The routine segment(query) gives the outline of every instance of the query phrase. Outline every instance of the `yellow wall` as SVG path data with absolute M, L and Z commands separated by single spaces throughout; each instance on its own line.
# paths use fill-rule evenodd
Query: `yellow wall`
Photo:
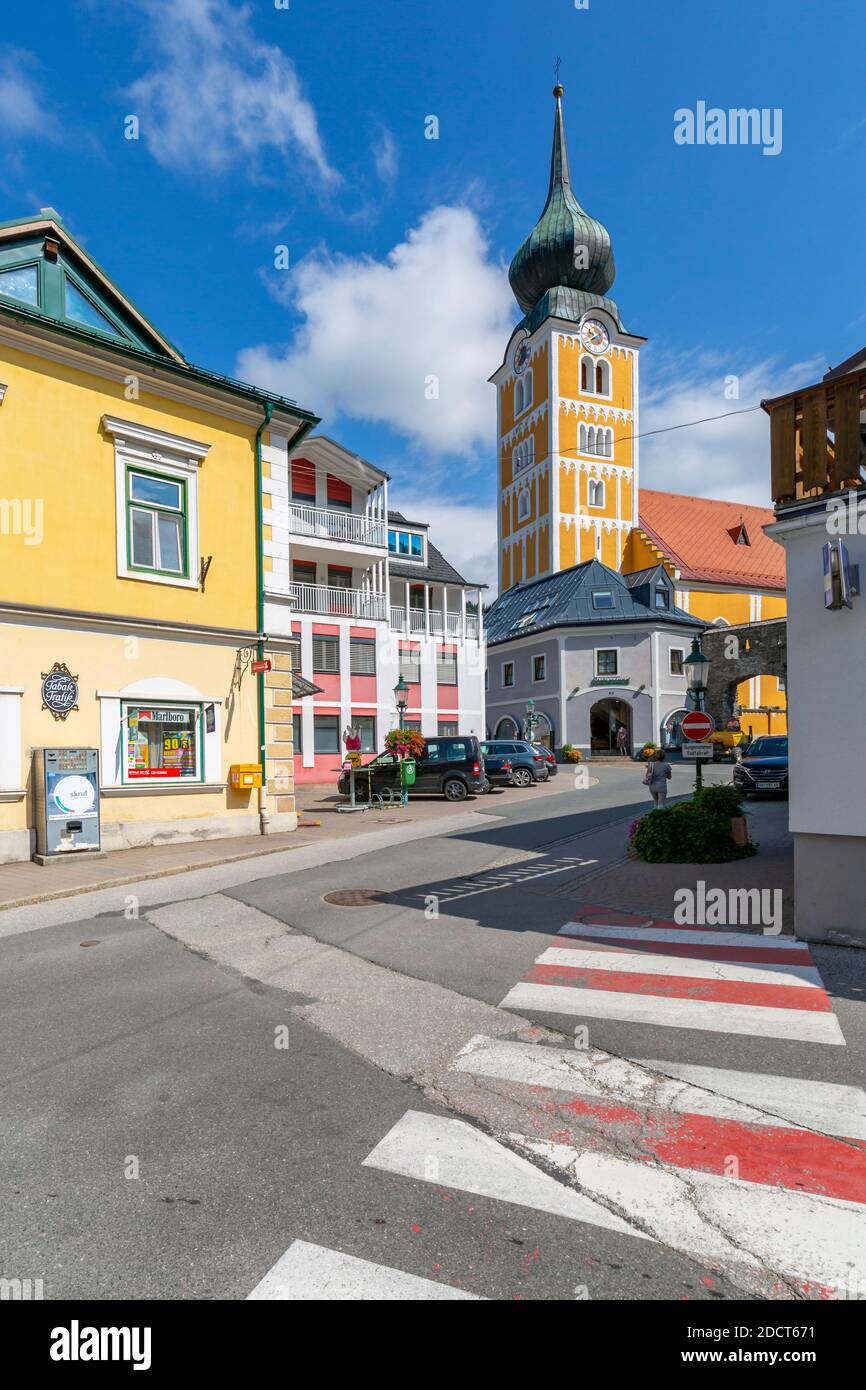
M 532 403 L 527 413 L 531 414 L 548 397 L 548 344 L 546 341 L 533 350 L 532 357 L 523 374 L 531 373 L 533 380 L 533 390 Z M 516 378 L 513 377 L 500 387 L 500 418 L 502 435 L 506 435 L 513 427 L 515 422 L 514 406 Z
M 257 712 L 255 679 L 247 672 L 239 693 L 231 691 L 236 653 L 234 646 L 160 640 L 102 631 L 82 631 L 66 625 L 37 626 L 0 622 L 0 670 L 14 677 L 14 685 L 25 688 L 21 701 L 21 787 L 29 787 L 33 747 L 101 747 L 101 704 L 96 692 L 115 695 L 134 682 L 181 677 L 180 664 L 186 665 L 186 682 L 208 699 L 221 700 L 219 725 L 224 778 L 233 762 L 257 762 Z M 236 794 L 229 788 L 214 792 L 155 793 L 136 788 L 135 792 L 102 798 L 102 823 L 185 819 L 256 811 L 256 793 Z M 59 660 L 79 679 L 79 708 L 61 722 L 41 707 L 41 678 Z M 29 794 L 27 800 L 0 804 L 0 831 L 22 829 L 34 822 Z M 128 696 L 146 704 L 145 697 Z M 109 769 L 101 768 L 104 783 Z
M 3 598 L 29 604 L 255 630 L 256 620 L 254 427 L 143 394 L 138 401 L 125 400 L 122 385 L 4 347 L 0 349 L 0 379 L 9 387 L 0 411 L 0 458 L 2 462 L 2 494 L 6 497 L 42 499 L 44 535 L 41 544 L 26 544 L 23 536 L 0 536 L 4 580 Z M 199 554 L 214 556 L 205 590 L 117 577 L 114 441 L 100 430 L 103 413 L 211 445 L 198 473 Z M 200 555 L 190 556 L 191 573 L 197 575 Z

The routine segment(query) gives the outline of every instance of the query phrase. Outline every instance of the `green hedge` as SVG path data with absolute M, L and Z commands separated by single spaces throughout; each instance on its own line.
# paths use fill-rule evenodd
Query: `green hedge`
M 691 801 L 668 808 L 654 810 L 639 820 L 632 831 L 631 843 L 639 858 L 652 863 L 700 863 L 721 862 L 747 857 L 757 851 L 753 843 L 737 846 L 731 838 L 730 818 L 741 814 L 742 794 L 732 784 L 703 788 Z

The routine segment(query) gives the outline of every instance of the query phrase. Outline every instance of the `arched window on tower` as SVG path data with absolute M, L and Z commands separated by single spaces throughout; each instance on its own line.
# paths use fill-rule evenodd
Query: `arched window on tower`
M 514 390 L 514 412 L 515 418 L 523 411 L 523 383 L 522 378 L 518 376 L 515 381 Z
M 597 479 L 590 479 L 588 485 L 588 505 L 592 507 L 600 507 L 604 506 L 604 481 Z
M 613 454 L 613 432 L 611 428 L 606 428 L 603 432 L 603 441 L 601 451 L 605 457 L 611 458 Z
M 608 362 L 602 359 L 596 362 L 595 373 L 595 389 L 597 394 L 608 396 L 610 395 L 610 366 Z
M 581 359 L 580 372 L 580 377 L 581 391 L 587 394 L 593 394 L 593 367 L 592 360 L 586 356 Z
M 528 467 L 533 465 L 535 460 L 535 439 L 534 435 L 530 435 L 526 441 L 526 466 Z
M 518 496 L 518 521 L 523 522 L 528 521 L 530 514 L 530 494 L 528 488 L 523 488 Z
M 526 410 L 532 405 L 533 397 L 533 377 L 532 372 L 528 370 L 523 379 L 523 409 Z
M 596 454 L 596 430 L 594 426 L 590 426 L 587 435 L 587 453 L 592 454 Z
M 587 429 L 585 424 L 581 423 L 579 427 L 579 452 L 583 453 L 587 453 Z

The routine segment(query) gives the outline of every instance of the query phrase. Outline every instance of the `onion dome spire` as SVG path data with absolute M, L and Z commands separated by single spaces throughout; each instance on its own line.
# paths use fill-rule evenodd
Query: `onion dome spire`
M 559 286 L 581 292 L 580 299 L 604 296 L 615 279 L 615 266 L 610 236 L 605 227 L 582 209 L 572 189 L 562 107 L 563 86 L 558 82 L 553 91 L 556 104 L 549 188 L 546 204 L 537 224 L 515 254 L 509 269 L 509 281 L 521 309 L 528 315 L 547 292 Z

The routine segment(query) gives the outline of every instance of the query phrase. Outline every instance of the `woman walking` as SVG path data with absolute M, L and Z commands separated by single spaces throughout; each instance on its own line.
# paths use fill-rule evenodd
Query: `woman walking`
M 672 770 L 670 765 L 667 761 L 664 749 L 658 749 L 652 756 L 648 764 L 644 780 L 649 789 L 656 808 L 665 807 L 667 793 L 667 784 L 671 777 Z

